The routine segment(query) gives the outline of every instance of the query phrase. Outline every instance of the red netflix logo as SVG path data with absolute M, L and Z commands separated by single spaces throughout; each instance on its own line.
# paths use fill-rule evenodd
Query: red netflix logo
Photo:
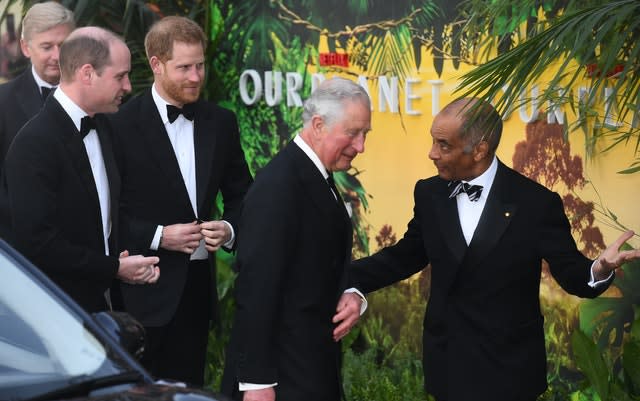
M 344 53 L 338 53 L 333 52 L 329 53 L 319 53 L 319 62 L 321 66 L 329 66 L 334 65 L 344 67 L 349 67 L 349 59 L 348 54 Z

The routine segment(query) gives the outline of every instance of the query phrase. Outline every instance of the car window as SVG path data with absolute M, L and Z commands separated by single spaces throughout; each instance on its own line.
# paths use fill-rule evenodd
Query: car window
M 119 363 L 110 359 L 110 354 L 102 343 L 84 326 L 82 318 L 69 308 L 36 278 L 17 266 L 15 261 L 0 251 L 0 399 L 5 399 L 4 394 L 31 394 L 48 391 L 76 379 L 83 380 L 93 377 L 110 375 L 121 371 Z
M 0 327 L 0 363 L 6 368 L 38 373 L 56 371 L 60 374 L 76 375 L 92 373 L 98 369 L 104 361 L 106 356 L 105 349 L 74 315 L 70 314 L 63 305 L 52 300 L 49 294 L 21 270 L 7 266 L 11 262 L 5 257 L 0 257 L 0 279 L 3 284 L 0 288 L 0 316 L 3 321 Z

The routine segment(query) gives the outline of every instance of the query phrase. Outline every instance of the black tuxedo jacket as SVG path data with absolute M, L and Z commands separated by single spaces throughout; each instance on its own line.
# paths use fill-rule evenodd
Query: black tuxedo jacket
M 16 247 L 82 306 L 90 312 L 107 309 L 104 293 L 112 284 L 118 269 L 116 240 L 118 213 L 119 178 L 113 156 L 110 127 L 103 115 L 96 115 L 97 129 L 109 183 L 112 227 L 110 238 L 110 256 L 105 255 L 102 221 L 98 194 L 83 141 L 71 119 L 52 95 L 45 103 L 43 109 L 20 130 L 7 154 L 4 171 L 8 192 L 8 202 L 12 229 Z
M 42 108 L 43 103 L 39 88 L 34 79 L 30 65 L 22 74 L 7 83 L 0 85 L 0 168 L 11 143 L 13 139 L 22 126 Z
M 173 317 L 184 289 L 190 255 L 160 249 L 153 252 L 150 247 L 157 226 L 192 222 L 196 219 L 176 157 L 149 88 L 141 95 L 127 102 L 112 118 L 117 139 L 117 157 L 122 178 L 121 205 L 121 247 L 131 252 L 159 256 L 161 275 L 156 284 L 142 286 L 121 284 L 120 289 L 126 310 L 147 326 L 155 327 L 165 325 Z M 235 228 L 243 196 L 252 180 L 240 143 L 238 127 L 235 116 L 232 112 L 205 101 L 197 101 L 194 124 L 194 139 L 198 219 L 209 220 L 214 212 L 218 191 L 222 193 L 224 205 L 223 219 L 227 221 Z M 213 267 L 213 254 L 210 258 Z
M 565 290 L 580 297 L 596 297 L 608 286 L 596 290 L 588 286 L 592 261 L 583 256 L 577 249 L 559 196 L 499 163 L 498 171 L 471 243 L 467 246 L 459 222 L 456 199 L 448 199 L 447 182 L 437 177 L 419 181 L 416 185 L 414 215 L 403 238 L 396 244 L 371 256 L 354 262 L 351 274 L 353 285 L 367 293 L 407 277 L 431 263 L 431 291 L 424 322 L 424 356 L 425 385 L 428 392 L 450 401 L 494 401 L 499 394 L 501 400 L 532 399 L 546 389 L 546 359 L 542 316 L 539 303 L 539 288 L 542 259 L 546 260 L 554 277 Z
M 238 382 L 271 384 L 277 382 L 276 397 L 279 401 L 318 400 L 327 401 L 338 400 L 340 396 L 340 344 L 332 340 L 334 325 L 331 321 L 344 286 L 344 274 L 350 260 L 352 239 L 352 227 L 345 208 L 336 201 L 326 181 L 313 163 L 295 143 L 290 143 L 259 173 L 244 202 L 238 241 L 237 258 L 239 273 L 236 283 L 237 310 L 228 353 L 223 381 L 223 393 L 232 394 L 237 392 Z

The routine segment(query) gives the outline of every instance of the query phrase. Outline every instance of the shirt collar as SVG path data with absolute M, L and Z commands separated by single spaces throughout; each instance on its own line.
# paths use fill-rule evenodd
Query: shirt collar
M 296 135 L 293 140 L 293 141 L 309 158 L 313 162 L 317 169 L 321 172 L 322 176 L 326 179 L 328 178 L 328 173 L 326 169 L 317 155 L 313 150 L 300 136 L 301 135 Z
M 38 87 L 39 92 L 40 91 L 40 87 L 54 88 L 58 86 L 57 85 L 53 85 L 43 80 L 37 73 L 34 66 L 32 65 L 31 71 L 34 79 Z
M 156 83 L 154 83 L 151 90 L 153 99 L 163 123 L 165 126 L 169 121 L 167 111 L 167 107 L 170 103 L 163 99 L 158 92 L 156 88 Z
M 81 123 L 81 119 L 89 114 L 83 110 L 70 98 L 64 92 L 61 88 L 57 88 L 53 94 L 55 98 L 59 103 L 72 120 L 79 132 L 80 131 Z
M 490 189 L 494 181 L 497 172 L 498 162 L 497 157 L 494 155 L 491 163 L 488 169 L 479 176 L 467 182 L 472 185 L 479 185 L 483 187 L 482 197 L 488 195 Z

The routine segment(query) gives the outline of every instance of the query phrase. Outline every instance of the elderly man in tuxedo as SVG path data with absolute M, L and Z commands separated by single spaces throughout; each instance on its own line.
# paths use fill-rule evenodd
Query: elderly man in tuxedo
M 75 27 L 73 13 L 55 1 L 34 4 L 28 11 L 22 21 L 22 30 L 20 44 L 22 52 L 31 62 L 31 66 L 20 75 L 7 83 L 0 85 L 0 167 L 4 159 L 8 148 L 19 129 L 40 110 L 46 97 L 58 84 L 60 79 L 59 56 L 59 48 L 63 41 Z
M 116 279 L 136 284 L 153 283 L 159 278 L 158 257 L 146 257 L 120 252 L 117 239 L 118 225 L 118 200 L 120 181 L 114 158 L 110 127 L 103 114 L 116 112 L 124 95 L 131 90 L 128 75 L 130 68 L 130 53 L 124 42 L 110 31 L 94 27 L 76 29 L 60 46 L 60 62 L 61 78 L 60 87 L 47 100 L 42 110 L 19 131 L 7 154 L 4 173 L 6 178 L 10 219 L 16 247 L 90 313 L 110 308 L 104 295 Z
M 594 261 L 583 256 L 577 249 L 559 196 L 502 164 L 495 155 L 502 132 L 502 120 L 490 104 L 475 99 L 458 99 L 447 106 L 435 117 L 431 130 L 433 144 L 429 155 L 438 170 L 438 176 L 418 181 L 414 193 L 414 214 L 402 239 L 396 244 L 353 263 L 350 273 L 350 284 L 367 293 L 409 277 L 431 263 L 431 291 L 424 320 L 423 337 L 425 388 L 439 401 L 534 401 L 546 388 L 546 362 L 543 323 L 539 302 L 539 288 L 542 260 L 546 260 L 554 277 L 566 292 L 582 297 L 596 297 L 606 289 L 613 279 L 615 269 L 626 261 L 640 257 L 640 250 L 619 252 L 619 247 L 634 234 L 628 231 L 611 245 Z
M 342 295 L 346 284 L 345 272 L 351 259 L 352 227 L 345 205 L 333 182 L 333 172 L 348 170 L 354 158 L 364 151 L 365 138 L 371 127 L 370 100 L 365 90 L 352 81 L 341 78 L 333 78 L 322 83 L 304 103 L 302 131 L 261 170 L 245 199 L 239 227 L 241 231 L 237 253 L 239 275 L 236 282 L 236 296 L 237 310 L 229 348 L 223 381 L 223 392 L 245 401 L 337 401 L 341 399 L 341 351 L 339 338 L 346 333 L 340 328 L 349 314 L 344 311 L 347 295 Z M 359 296 L 351 294 L 355 299 L 349 302 L 357 317 L 360 310 Z
M 206 38 L 201 28 L 193 21 L 183 17 L 164 17 L 151 27 L 145 38 L 145 49 L 154 78 L 153 86 L 139 96 L 127 102 L 113 119 L 116 131 L 122 180 L 121 206 L 122 218 L 121 234 L 125 248 L 161 257 L 162 276 L 154 286 L 120 285 L 124 308 L 144 325 L 149 340 L 142 363 L 156 376 L 184 381 L 197 385 L 203 385 L 209 327 L 217 309 L 215 251 L 221 247 L 234 248 L 236 221 L 243 197 L 252 180 L 240 143 L 240 137 L 236 117 L 232 112 L 200 98 L 200 92 L 204 83 Z M 218 192 L 222 195 L 224 211 L 221 220 L 213 220 Z

